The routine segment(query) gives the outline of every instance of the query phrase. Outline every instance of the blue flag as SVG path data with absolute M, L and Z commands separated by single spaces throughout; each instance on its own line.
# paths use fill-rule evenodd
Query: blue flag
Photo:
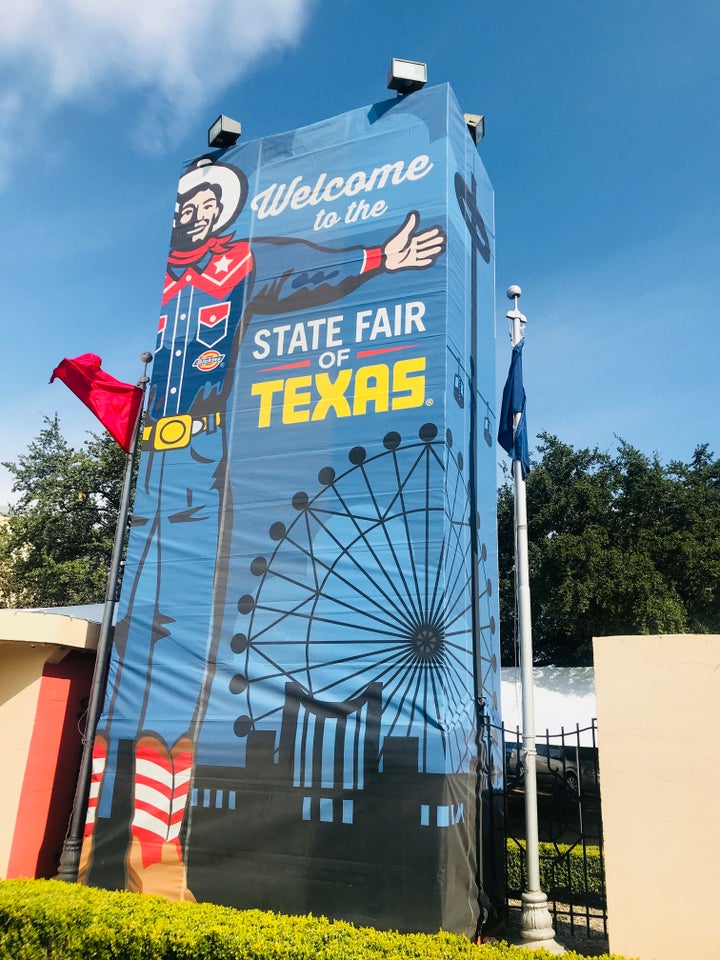
M 526 425 L 526 396 L 523 384 L 522 369 L 522 351 L 524 340 L 520 340 L 513 348 L 511 362 L 507 380 L 504 387 L 499 421 L 498 442 L 512 458 L 513 462 L 520 461 L 523 479 L 530 468 L 528 441 Z M 513 426 L 514 414 L 521 414 L 515 429 Z

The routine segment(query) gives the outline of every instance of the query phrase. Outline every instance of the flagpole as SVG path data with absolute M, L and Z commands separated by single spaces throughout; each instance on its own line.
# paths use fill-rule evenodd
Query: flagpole
M 77 882 L 78 873 L 92 769 L 92 753 L 96 731 L 103 703 L 111 646 L 111 635 L 115 609 L 117 588 L 127 526 L 134 468 L 144 403 L 144 394 L 148 384 L 147 366 L 152 360 L 152 354 L 144 351 L 140 357 L 144 370 L 137 383 L 143 393 L 143 402 L 140 403 L 131 446 L 126 455 L 125 470 L 106 591 L 106 595 L 96 654 L 83 746 L 80 765 L 69 826 L 60 858 L 58 872 L 55 879 L 67 882 Z
M 515 570 L 522 699 L 524 787 L 526 832 L 526 890 L 522 891 L 521 934 L 524 945 L 542 947 L 553 952 L 563 952 L 563 948 L 554 940 L 555 933 L 546 895 L 541 889 L 540 882 L 537 792 L 532 630 L 529 575 L 526 483 L 521 460 L 513 459 L 515 550 Z M 507 289 L 507 297 L 514 302 L 514 308 L 505 314 L 511 323 L 511 339 L 513 348 L 524 339 L 527 318 L 518 310 L 518 301 L 522 292 L 520 286 L 512 285 Z M 513 431 L 517 430 L 523 412 L 513 412 Z

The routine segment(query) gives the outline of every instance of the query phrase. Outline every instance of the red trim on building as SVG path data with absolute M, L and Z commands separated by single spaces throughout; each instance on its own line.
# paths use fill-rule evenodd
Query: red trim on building
M 71 813 L 82 747 L 79 723 L 90 688 L 94 656 L 73 650 L 59 664 L 46 664 L 43 670 L 34 723 L 7 870 L 7 878 L 22 877 L 51 878 L 57 873 L 59 858 Z

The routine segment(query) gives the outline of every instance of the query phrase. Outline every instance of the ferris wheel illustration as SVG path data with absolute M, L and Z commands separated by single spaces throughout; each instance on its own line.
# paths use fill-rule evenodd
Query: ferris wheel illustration
M 418 773 L 467 773 L 476 753 L 476 698 L 481 690 L 496 687 L 495 623 L 490 602 L 494 587 L 485 574 L 486 544 L 471 541 L 477 526 L 463 453 L 454 447 L 451 431 L 440 437 L 436 425 L 426 422 L 412 438 L 390 431 L 372 448 L 352 446 L 341 468 L 325 466 L 319 469 L 315 491 L 297 490 L 289 496 L 285 516 L 269 519 L 267 551 L 252 560 L 248 573 L 257 580 L 256 589 L 237 598 L 237 627 L 230 643 L 235 671 L 229 685 L 239 707 L 233 732 L 243 738 L 253 730 L 277 728 L 282 718 L 286 683 L 297 685 L 318 703 L 353 702 L 371 687 L 381 691 L 380 763 L 384 738 L 414 738 L 418 745 Z M 473 616 L 473 582 L 478 586 Z M 473 580 L 472 565 L 477 564 L 478 576 Z

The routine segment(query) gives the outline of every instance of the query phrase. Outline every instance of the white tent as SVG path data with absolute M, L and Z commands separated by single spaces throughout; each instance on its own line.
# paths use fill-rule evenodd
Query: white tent
M 534 668 L 535 733 L 538 740 L 548 734 L 554 738 L 564 730 L 566 736 L 572 735 L 572 742 L 577 743 L 577 730 L 582 731 L 579 742 L 583 745 L 594 745 L 590 728 L 596 714 L 594 672 L 593 667 L 560 667 L 548 666 Z M 501 672 L 501 708 L 504 725 L 509 732 L 518 728 L 522 731 L 522 694 L 519 667 L 502 667 Z

